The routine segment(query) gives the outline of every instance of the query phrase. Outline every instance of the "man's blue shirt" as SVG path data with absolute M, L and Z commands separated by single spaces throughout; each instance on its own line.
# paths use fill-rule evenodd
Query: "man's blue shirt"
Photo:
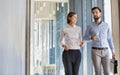
M 113 53 L 114 51 L 114 47 L 111 33 L 110 29 L 107 23 L 103 22 L 102 21 L 99 25 L 95 22 L 93 22 L 90 26 L 89 24 L 86 30 L 85 34 L 83 38 L 83 41 L 90 41 L 92 36 L 95 35 L 97 36 L 97 40 L 93 41 L 92 42 L 92 47 L 99 47 L 97 48 L 109 47 Z

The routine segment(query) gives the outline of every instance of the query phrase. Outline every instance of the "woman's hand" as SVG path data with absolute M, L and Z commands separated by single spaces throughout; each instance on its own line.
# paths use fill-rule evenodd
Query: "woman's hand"
M 80 47 L 83 47 L 84 45 L 84 43 L 82 41 L 80 44 Z
M 64 49 L 64 50 L 68 51 L 69 49 L 70 48 L 66 45 L 62 45 L 62 46 Z

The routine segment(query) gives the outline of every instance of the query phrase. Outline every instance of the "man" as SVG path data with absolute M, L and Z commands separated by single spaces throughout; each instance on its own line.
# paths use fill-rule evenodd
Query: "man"
M 112 37 L 108 24 L 102 21 L 101 19 L 102 13 L 100 8 L 98 7 L 94 7 L 93 9 L 92 7 L 92 12 L 94 19 L 95 22 L 93 22 L 87 27 L 84 38 L 83 39 L 83 43 L 81 43 L 82 46 L 85 41 L 89 41 L 92 40 L 92 53 L 91 51 L 92 55 L 91 53 L 93 63 L 94 65 L 95 71 L 95 75 L 101 75 L 101 64 L 102 64 L 104 72 L 104 75 L 110 75 L 110 63 L 109 52 L 108 48 L 110 48 L 112 53 L 112 57 L 114 58 L 115 56 L 114 51 L 114 47 L 112 39 Z

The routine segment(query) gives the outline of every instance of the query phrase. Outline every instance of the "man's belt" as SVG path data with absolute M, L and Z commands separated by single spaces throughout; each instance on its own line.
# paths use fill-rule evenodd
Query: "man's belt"
M 92 47 L 92 49 L 100 50 L 104 50 L 109 48 L 107 47 L 100 48 L 96 47 Z

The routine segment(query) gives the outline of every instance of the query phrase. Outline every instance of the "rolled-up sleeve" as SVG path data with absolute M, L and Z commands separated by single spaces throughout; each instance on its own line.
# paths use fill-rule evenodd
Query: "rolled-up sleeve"
M 109 28 L 107 33 L 108 37 L 107 38 L 109 46 L 112 52 L 114 52 L 114 46 L 112 37 L 112 33 L 111 32 Z
M 83 38 L 83 42 L 87 42 L 91 41 L 90 28 L 90 26 L 87 26 L 87 28 L 85 32 L 85 34 Z

